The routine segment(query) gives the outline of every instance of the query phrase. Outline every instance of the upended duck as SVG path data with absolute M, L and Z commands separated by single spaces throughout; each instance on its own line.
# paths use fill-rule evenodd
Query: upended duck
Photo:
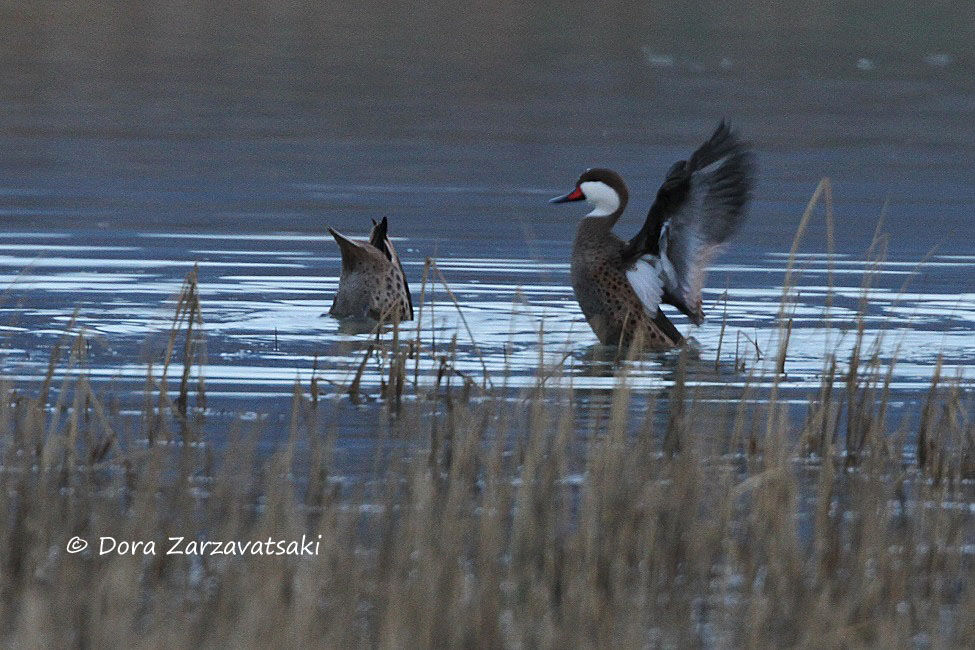
M 371 319 L 380 322 L 390 323 L 413 320 L 412 300 L 406 277 L 395 249 L 387 234 L 388 224 L 385 216 L 379 223 L 374 220 L 368 242 L 352 240 L 329 227 L 328 230 L 339 246 L 342 259 L 342 268 L 338 289 L 328 314 L 336 318 Z
M 648 349 L 661 350 L 681 346 L 685 339 L 661 309 L 662 303 L 674 306 L 697 326 L 703 322 L 702 291 L 708 264 L 741 227 L 754 182 L 753 157 L 749 149 L 723 121 L 707 141 L 689 157 L 674 164 L 660 187 L 642 228 L 630 241 L 623 241 L 611 231 L 628 203 L 628 189 L 618 173 L 604 168 L 591 168 L 582 173 L 571 193 L 551 199 L 552 203 L 587 201 L 593 208 L 579 224 L 573 246 L 571 268 L 572 287 L 583 313 L 602 344 L 628 346 L 638 337 Z

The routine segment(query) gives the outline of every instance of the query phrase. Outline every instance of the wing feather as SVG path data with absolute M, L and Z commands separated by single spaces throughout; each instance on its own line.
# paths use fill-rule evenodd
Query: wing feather
M 701 296 L 708 265 L 740 228 L 754 181 L 752 154 L 749 149 L 723 121 L 709 139 L 689 159 L 674 164 L 660 189 L 643 228 L 624 250 L 624 260 L 647 252 L 660 255 L 663 284 L 662 302 L 674 305 L 698 325 L 704 319 Z
M 629 283 L 647 312 L 652 315 L 658 311 L 663 292 L 663 283 L 660 272 L 654 260 L 648 256 L 639 259 L 625 273 Z

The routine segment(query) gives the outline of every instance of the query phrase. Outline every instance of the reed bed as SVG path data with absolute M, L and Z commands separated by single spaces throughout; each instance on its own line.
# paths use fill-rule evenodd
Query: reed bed
M 296 385 L 291 426 L 271 455 L 255 453 L 257 432 L 243 426 L 218 449 L 200 440 L 201 403 L 193 403 L 186 374 L 174 399 L 167 394 L 168 362 L 174 349 L 193 356 L 198 306 L 191 277 L 183 294 L 160 378 L 148 379 L 143 412 L 134 419 L 101 402 L 82 372 L 52 392 L 49 380 L 57 363 L 83 364 L 84 332 L 73 333 L 52 356 L 52 373 L 35 396 L 4 386 L 0 417 L 3 428 L 0 628 L 5 643 L 28 646 L 327 644 L 331 646 L 493 646 L 956 645 L 971 639 L 975 620 L 972 410 L 959 383 L 935 376 L 917 432 L 884 426 L 888 371 L 875 357 L 842 368 L 831 358 L 801 425 L 793 425 L 774 398 L 758 411 L 742 403 L 727 414 L 700 400 L 678 370 L 663 425 L 652 414 L 634 419 L 624 364 L 607 409 L 585 410 L 571 389 L 547 387 L 543 368 L 535 388 L 519 399 L 465 382 L 450 384 L 451 348 L 421 364 L 439 375 L 431 387 L 410 389 L 406 358 L 418 352 L 410 345 L 389 345 L 363 356 L 384 356 L 394 379 L 383 386 L 376 469 L 361 481 L 346 481 L 334 463 L 331 419 L 345 402 Z M 315 555 L 168 555 L 169 540 L 294 540 L 303 536 L 318 542 Z M 99 539 L 156 541 L 156 554 L 100 552 Z M 92 542 L 88 550 L 70 555 L 65 547 L 75 535 Z M 577 436 L 579 420 L 588 418 L 588 436 Z
M 935 373 L 916 424 L 887 422 L 892 368 L 879 343 L 867 349 L 860 330 L 850 359 L 825 356 L 821 384 L 797 421 L 773 387 L 768 400 L 756 405 L 745 390 L 723 407 L 687 380 L 688 353 L 678 357 L 672 388 L 656 403 L 636 399 L 623 362 L 603 408 L 596 408 L 567 381 L 549 381 L 568 367 L 540 363 L 534 387 L 514 397 L 499 377 L 472 378 L 456 370 L 456 339 L 425 347 L 395 325 L 365 350 L 356 372 L 345 385 L 295 384 L 289 428 L 268 433 L 277 446 L 269 453 L 257 453 L 260 424 L 240 422 L 217 447 L 202 436 L 207 392 L 201 373 L 188 370 L 204 360 L 203 315 L 193 272 L 179 295 L 166 352 L 149 372 L 138 414 L 101 399 L 83 373 L 86 335 L 71 323 L 38 390 L 0 385 L 0 565 L 0 639 L 8 646 L 162 646 L 490 647 L 961 646 L 975 639 L 975 417 L 964 382 Z M 337 418 L 354 410 L 377 417 L 375 463 L 359 477 L 350 478 L 337 459 L 334 436 Z M 187 552 L 191 543 L 303 540 L 314 553 Z M 384 379 L 369 408 L 356 406 L 366 365 L 379 363 Z M 780 310 L 784 332 L 775 361 L 778 378 L 788 354 L 789 282 Z M 170 395 L 170 366 L 182 362 L 175 398 Z M 423 275 L 450 287 L 432 260 Z M 58 367 L 83 368 L 52 387 Z M 75 536 L 90 543 L 84 551 L 68 552 Z M 736 355 L 732 372 L 755 373 Z M 114 549 L 103 554 L 102 537 L 116 540 Z

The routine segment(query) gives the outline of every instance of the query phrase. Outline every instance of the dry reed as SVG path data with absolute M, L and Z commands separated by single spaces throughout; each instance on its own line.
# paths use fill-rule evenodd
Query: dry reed
M 687 354 L 679 358 L 664 418 L 632 416 L 633 392 L 623 363 L 607 404 L 595 407 L 569 385 L 546 381 L 561 369 L 540 366 L 536 385 L 517 401 L 482 377 L 477 400 L 470 399 L 477 382 L 456 370 L 456 344 L 422 349 L 419 338 L 402 345 L 396 323 L 391 345 L 370 344 L 349 386 L 334 393 L 356 401 L 370 357 L 386 362 L 374 464 L 351 482 L 335 453 L 335 423 L 349 413 L 346 398 L 321 399 L 314 378 L 309 395 L 296 383 L 290 427 L 269 454 L 256 452 L 258 433 L 241 425 L 224 446 L 211 447 L 202 434 L 205 386 L 199 381 L 195 406 L 189 406 L 189 366 L 202 360 L 201 308 L 193 272 L 179 297 L 159 379 L 148 375 L 141 415 L 134 419 L 100 401 L 83 372 L 84 335 L 71 324 L 36 395 L 8 385 L 0 386 L 0 505 L 5 515 L 0 528 L 0 640 L 14 646 L 265 646 L 269 644 L 390 647 L 921 646 L 947 647 L 969 643 L 975 633 L 975 590 L 972 585 L 975 532 L 975 417 L 961 382 L 935 373 L 916 431 L 886 425 L 892 369 L 877 347 L 863 349 L 862 325 L 846 368 L 834 357 L 824 358 L 821 384 L 800 420 L 788 417 L 776 390 L 789 343 L 780 341 L 773 391 L 762 413 L 750 401 L 752 374 L 736 408 L 725 417 L 698 396 L 687 380 Z M 316 542 L 317 553 L 305 556 L 168 555 L 169 538 L 227 541 L 302 539 Z M 155 554 L 99 554 L 99 537 L 155 542 Z M 178 355 L 184 367 L 175 401 L 168 398 L 168 369 Z M 65 547 L 76 535 L 92 544 L 84 552 L 69 554 Z M 58 367 L 82 368 L 51 391 Z M 423 368 L 435 377 L 433 390 L 420 388 Z M 413 382 L 407 382 L 407 359 L 413 356 Z M 417 326 L 423 317 L 424 281 Z

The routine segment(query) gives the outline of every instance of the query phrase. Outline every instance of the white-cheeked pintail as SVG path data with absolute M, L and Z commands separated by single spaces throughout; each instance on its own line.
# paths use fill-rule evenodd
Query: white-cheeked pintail
M 381 322 L 390 323 L 413 320 L 412 298 L 403 269 L 395 249 L 387 234 L 388 223 L 385 217 L 378 223 L 374 222 L 368 241 L 356 241 L 348 238 L 331 228 L 327 228 L 341 249 L 342 268 L 338 289 L 328 314 L 336 318 L 370 319 Z
M 593 208 L 580 223 L 573 246 L 571 272 L 574 293 L 587 320 L 603 345 L 629 345 L 638 337 L 651 349 L 660 350 L 680 346 L 685 339 L 661 310 L 661 304 L 671 304 L 696 324 L 703 322 L 702 290 L 708 264 L 741 226 L 754 182 L 753 159 L 750 150 L 723 121 L 709 139 L 686 160 L 673 164 L 658 192 L 642 228 L 629 242 L 621 239 L 611 231 L 627 205 L 628 192 L 622 177 L 609 169 L 595 168 L 584 171 L 570 193 L 550 200 L 554 203 L 586 200 Z

